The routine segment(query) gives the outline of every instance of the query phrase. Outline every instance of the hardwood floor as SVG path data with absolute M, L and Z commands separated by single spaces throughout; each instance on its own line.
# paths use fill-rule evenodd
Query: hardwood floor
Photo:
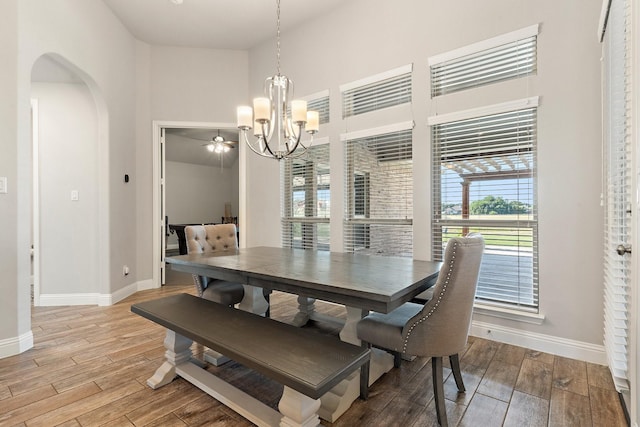
M 146 381 L 160 364 L 164 353 L 162 328 L 129 312 L 132 303 L 180 292 L 193 293 L 193 285 L 165 286 L 161 289 L 140 292 L 113 306 L 35 307 L 31 315 L 35 347 L 25 353 L 0 360 L 0 426 L 197 426 L 206 425 L 229 426 L 250 426 L 249 422 L 182 379 L 154 391 L 146 386 Z M 445 374 L 445 392 L 447 410 L 450 426 L 627 426 L 624 415 L 606 367 L 471 337 L 460 362 L 467 393 L 459 393 L 447 367 Z M 367 402 L 358 400 L 333 426 L 437 426 L 433 398 L 430 360 L 418 358 L 388 373 L 372 386 Z M 275 408 L 282 392 L 281 386 L 232 362 L 221 367 L 208 369 Z M 295 296 L 273 292 L 271 317 L 289 322 L 296 313 Z M 320 310 L 335 315 L 344 315 L 344 308 L 330 304 L 318 303 Z M 318 324 L 309 326 L 331 333 L 336 331 Z M 202 347 L 194 344 L 194 352 L 201 357 Z

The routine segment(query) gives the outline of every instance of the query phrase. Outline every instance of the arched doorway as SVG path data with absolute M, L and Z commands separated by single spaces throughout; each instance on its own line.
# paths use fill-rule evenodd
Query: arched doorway
M 100 294 L 109 294 L 108 275 L 108 239 L 104 238 L 108 222 L 108 195 L 105 189 L 108 160 L 106 123 L 107 119 L 106 109 L 92 79 L 60 56 L 48 53 L 34 62 L 31 79 L 34 190 L 32 215 L 33 275 L 33 305 L 59 305 L 100 304 Z

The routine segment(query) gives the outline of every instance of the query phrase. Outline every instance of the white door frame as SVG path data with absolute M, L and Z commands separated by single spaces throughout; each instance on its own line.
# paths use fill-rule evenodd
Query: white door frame
M 32 177 L 33 181 L 32 192 L 32 244 L 31 257 L 33 292 L 33 303 L 35 307 L 40 305 L 40 225 L 39 186 L 39 118 L 38 99 L 31 99 L 31 120 L 32 142 Z
M 165 198 L 163 192 L 165 187 L 161 182 L 161 171 L 165 170 L 165 160 L 162 155 L 161 140 L 161 130 L 165 128 L 209 129 L 236 128 L 236 123 L 171 121 L 154 120 L 152 124 L 153 144 L 153 184 L 152 205 L 153 219 L 152 223 L 153 231 L 152 243 L 153 247 L 152 275 L 153 287 L 158 288 L 162 285 L 164 262 L 163 234 L 164 224 L 164 209 L 163 202 Z M 240 222 L 244 217 L 246 186 L 244 160 L 245 152 L 243 145 L 239 143 L 239 210 L 238 214 Z M 245 238 L 244 233 L 240 233 L 241 239 Z

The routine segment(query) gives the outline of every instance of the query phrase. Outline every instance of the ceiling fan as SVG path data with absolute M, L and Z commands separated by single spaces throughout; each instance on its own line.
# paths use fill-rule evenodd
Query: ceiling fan
M 220 134 L 220 130 L 218 130 L 217 135 L 213 137 L 208 143 L 202 145 L 207 147 L 207 150 L 219 154 L 228 152 L 231 149 L 235 148 L 236 141 L 229 141 L 224 139 Z

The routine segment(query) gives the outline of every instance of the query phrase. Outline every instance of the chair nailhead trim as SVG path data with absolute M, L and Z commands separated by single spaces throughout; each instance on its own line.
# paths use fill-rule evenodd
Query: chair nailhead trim
M 408 341 L 414 328 L 419 324 L 425 321 L 435 312 L 439 305 L 446 291 L 451 278 L 452 271 L 455 263 L 455 257 L 457 246 L 457 242 L 454 242 L 453 248 L 452 255 L 447 273 L 446 279 L 437 300 L 434 305 L 429 312 L 423 317 L 418 320 L 410 327 L 408 332 L 406 338 L 404 339 L 402 352 L 404 353 L 408 345 Z

